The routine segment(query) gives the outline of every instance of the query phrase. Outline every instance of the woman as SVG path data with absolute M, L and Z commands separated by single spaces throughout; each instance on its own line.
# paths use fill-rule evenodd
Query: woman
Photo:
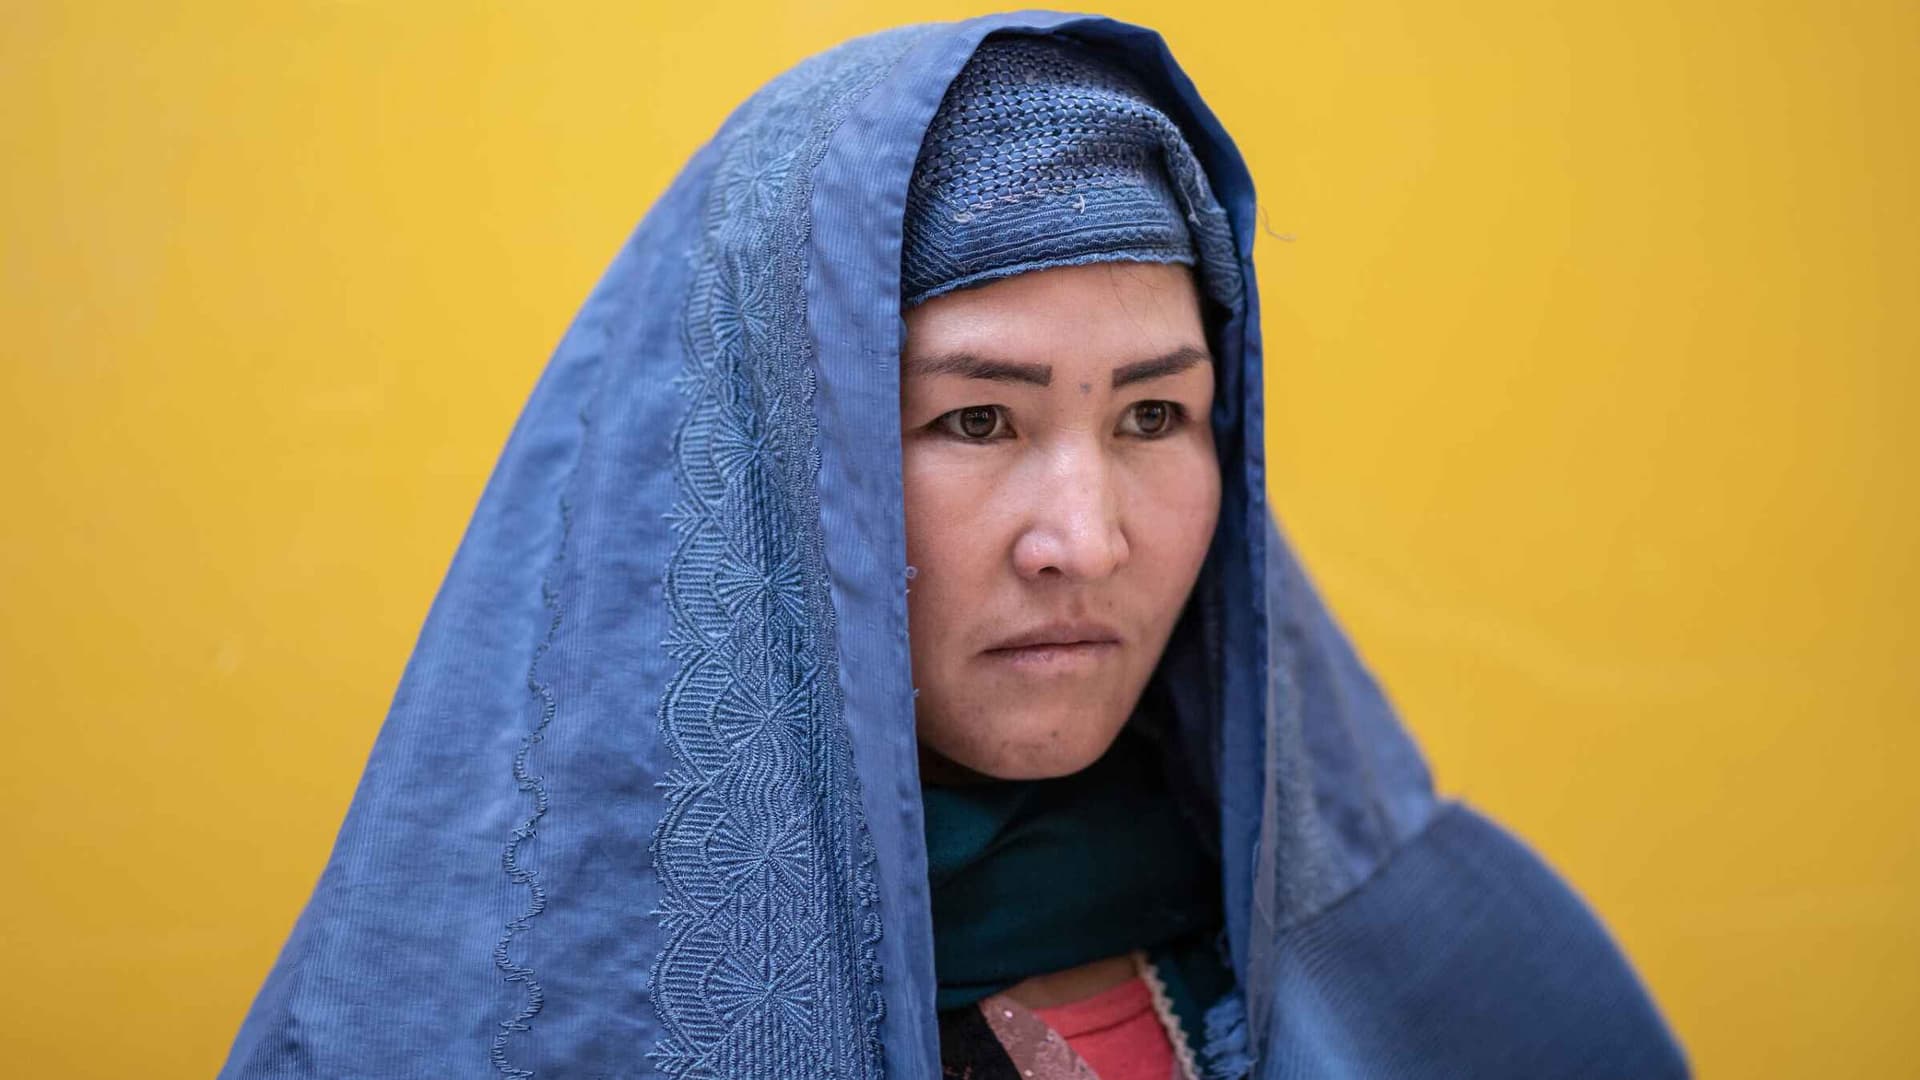
M 1470 808 L 1434 796 L 1422 760 L 1293 559 L 1264 502 L 1252 186 L 1229 140 L 1153 33 L 1102 19 L 1026 12 L 864 37 L 800 64 L 742 105 L 648 214 L 567 333 L 513 433 L 429 617 L 325 873 L 238 1035 L 225 1076 L 1087 1077 L 1684 1076 L 1681 1054 L 1625 961 L 1582 903 L 1532 854 Z

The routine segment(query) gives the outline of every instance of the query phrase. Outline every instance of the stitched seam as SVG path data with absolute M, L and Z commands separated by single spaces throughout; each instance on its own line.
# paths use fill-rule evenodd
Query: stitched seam
M 522 914 L 508 923 L 493 951 L 494 962 L 509 982 L 524 985 L 527 1000 L 514 1016 L 499 1023 L 488 1054 L 495 1069 L 512 1080 L 530 1080 L 533 1072 L 509 1064 L 506 1055 L 507 1042 L 518 1032 L 530 1030 L 532 1020 L 544 1007 L 545 993 L 531 966 L 514 962 L 509 951 L 514 937 L 530 928 L 532 920 L 545 910 L 548 895 L 536 872 L 520 863 L 521 846 L 536 835 L 536 827 L 548 810 L 549 798 L 543 778 L 532 775 L 527 766 L 534 747 L 542 741 L 557 712 L 557 700 L 550 683 L 540 680 L 540 665 L 550 651 L 564 614 L 555 580 L 567 552 L 573 524 L 572 507 L 564 492 L 570 489 L 584 451 L 584 435 L 582 449 L 569 471 L 559 503 L 562 534 L 541 581 L 542 603 L 551 614 L 544 635 L 534 650 L 525 678 L 529 691 L 540 703 L 540 718 L 523 740 L 513 759 L 512 772 L 518 790 L 531 794 L 534 809 L 513 832 L 503 851 L 502 866 L 510 881 L 528 889 L 528 905 Z M 579 415 L 583 430 L 588 422 L 584 409 Z

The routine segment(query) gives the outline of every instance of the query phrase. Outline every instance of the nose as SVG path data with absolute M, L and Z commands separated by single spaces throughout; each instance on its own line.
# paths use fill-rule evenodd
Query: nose
M 1029 514 L 1012 550 L 1015 569 L 1025 579 L 1056 577 L 1074 581 L 1095 581 L 1113 574 L 1126 563 L 1129 553 L 1112 466 L 1101 448 L 1077 447 L 1063 451 L 1036 477 L 1029 492 Z

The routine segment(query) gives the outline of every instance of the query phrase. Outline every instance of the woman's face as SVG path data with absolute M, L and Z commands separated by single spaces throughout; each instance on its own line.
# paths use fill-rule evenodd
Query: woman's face
M 1220 479 L 1209 419 L 1215 381 L 1191 271 L 1175 264 L 1102 263 L 1031 272 L 937 297 L 909 310 L 902 370 L 901 423 L 908 559 L 915 570 L 908 593 L 917 726 L 927 780 L 958 779 L 970 771 L 1006 780 L 1068 775 L 1096 761 L 1118 735 L 1157 664 L 1210 545 L 1219 509 Z

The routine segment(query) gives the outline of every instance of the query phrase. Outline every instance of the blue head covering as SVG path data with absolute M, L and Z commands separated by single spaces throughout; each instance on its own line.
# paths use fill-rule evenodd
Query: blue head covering
M 1240 291 L 1231 227 L 1180 129 L 1125 69 L 1101 61 L 1089 48 L 1066 39 L 1007 36 L 988 39 L 961 70 L 928 128 L 908 189 L 902 273 L 903 303 L 912 306 L 942 293 L 1032 270 L 1104 261 L 1199 264 L 1206 293 L 1227 309 L 1238 306 Z
M 1214 830 L 1232 972 L 1244 995 L 1239 1069 L 1251 1077 L 1659 1077 L 1685 1075 L 1679 1051 L 1622 955 L 1579 897 L 1530 850 L 1467 805 L 1435 795 L 1421 756 L 1291 552 L 1266 503 L 1252 184 L 1229 138 L 1153 32 L 1095 17 L 1023 12 L 873 34 L 801 63 L 760 90 L 699 150 L 639 225 L 566 332 L 512 431 L 427 618 L 323 873 L 241 1026 L 222 1075 L 228 1078 L 440 1077 L 916 1080 L 941 1074 L 909 644 L 898 413 L 903 231 L 914 164 L 944 94 L 990 32 L 1070 39 L 1127 72 L 1189 144 L 1230 225 L 1237 295 L 1217 333 L 1214 429 L 1224 483 L 1219 528 L 1190 605 L 1155 678 L 1171 717 L 1166 754 Z

